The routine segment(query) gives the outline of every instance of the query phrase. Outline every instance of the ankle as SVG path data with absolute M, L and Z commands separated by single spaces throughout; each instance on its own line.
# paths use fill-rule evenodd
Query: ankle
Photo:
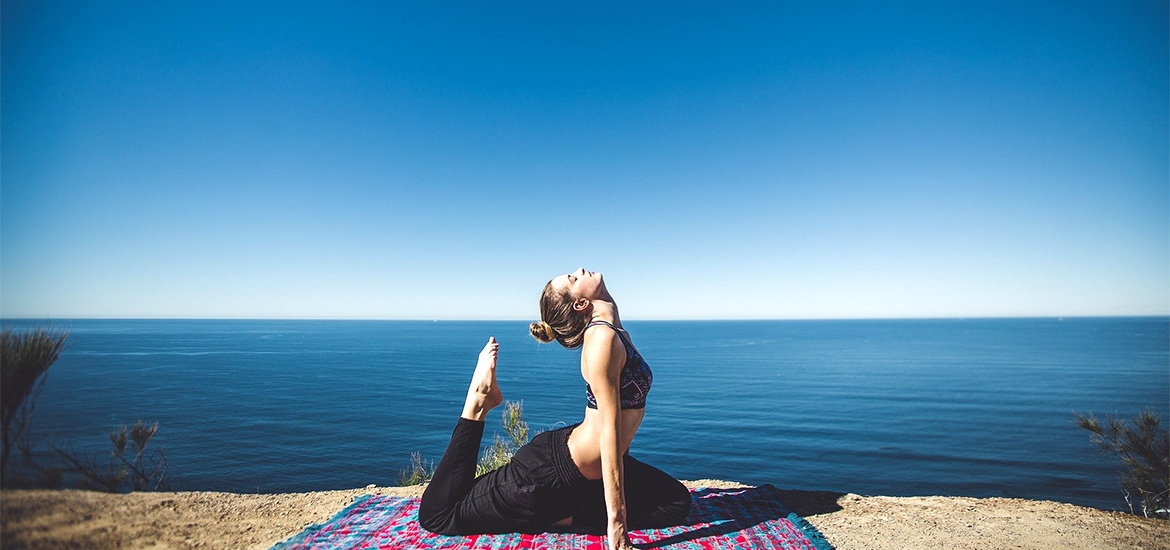
M 488 414 L 490 410 L 481 406 L 468 403 L 465 406 L 461 415 L 461 418 L 476 422 L 485 422 Z

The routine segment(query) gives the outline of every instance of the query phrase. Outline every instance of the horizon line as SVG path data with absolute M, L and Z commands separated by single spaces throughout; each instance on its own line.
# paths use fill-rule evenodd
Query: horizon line
M 756 321 L 862 321 L 937 320 L 961 321 L 966 320 L 1053 319 L 1058 320 L 1071 319 L 1170 318 L 1170 313 L 1158 314 L 1083 314 L 1061 315 L 986 315 L 855 317 L 751 317 L 733 318 L 729 317 L 695 318 L 628 318 L 623 321 L 636 322 L 733 322 Z M 529 319 L 515 318 L 451 318 L 333 317 L 194 317 L 176 316 L 172 317 L 154 316 L 137 317 L 127 316 L 87 316 L 31 317 L 18 316 L 14 317 L 0 317 L 0 323 L 19 321 L 70 321 L 74 320 L 143 321 L 359 321 L 384 322 L 535 322 Z

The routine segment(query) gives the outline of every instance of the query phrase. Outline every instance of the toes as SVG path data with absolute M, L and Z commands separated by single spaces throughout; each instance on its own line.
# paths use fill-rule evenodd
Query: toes
M 480 353 L 481 359 L 488 359 L 495 361 L 498 356 L 498 342 L 495 341 L 494 337 L 490 337 L 488 342 Z

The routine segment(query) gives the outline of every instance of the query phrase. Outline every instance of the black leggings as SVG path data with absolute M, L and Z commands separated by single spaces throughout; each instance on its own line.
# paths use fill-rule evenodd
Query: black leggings
M 602 480 L 587 480 L 572 461 L 568 447 L 568 437 L 576 425 L 542 433 L 520 449 L 507 465 L 475 479 L 476 464 L 485 423 L 460 418 L 454 430 L 450 443 L 422 497 L 418 521 L 427 531 L 447 535 L 457 535 L 547 531 L 556 522 L 572 516 L 574 530 L 603 530 L 608 522 Z M 679 525 L 688 513 L 691 502 L 688 490 L 671 476 L 626 454 L 623 458 L 627 525 L 631 530 Z

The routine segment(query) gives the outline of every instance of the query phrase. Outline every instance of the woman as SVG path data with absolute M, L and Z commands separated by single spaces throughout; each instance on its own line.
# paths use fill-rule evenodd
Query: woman
M 564 528 L 577 530 L 606 529 L 611 549 L 631 548 L 627 530 L 679 525 L 691 508 L 688 489 L 672 477 L 629 456 L 628 449 L 644 417 L 646 398 L 653 375 L 622 327 L 616 304 L 605 286 L 602 274 L 580 269 L 547 282 L 540 301 L 541 321 L 531 324 L 531 334 L 543 343 L 555 340 L 568 349 L 582 348 L 581 371 L 586 383 L 587 405 L 582 423 L 539 435 L 518 451 L 510 463 L 477 479 L 473 477 L 486 414 L 503 400 L 495 375 L 498 345 L 492 337 L 480 354 L 462 413 L 449 444 L 422 499 L 418 519 L 426 530 L 443 534 L 527 532 Z

